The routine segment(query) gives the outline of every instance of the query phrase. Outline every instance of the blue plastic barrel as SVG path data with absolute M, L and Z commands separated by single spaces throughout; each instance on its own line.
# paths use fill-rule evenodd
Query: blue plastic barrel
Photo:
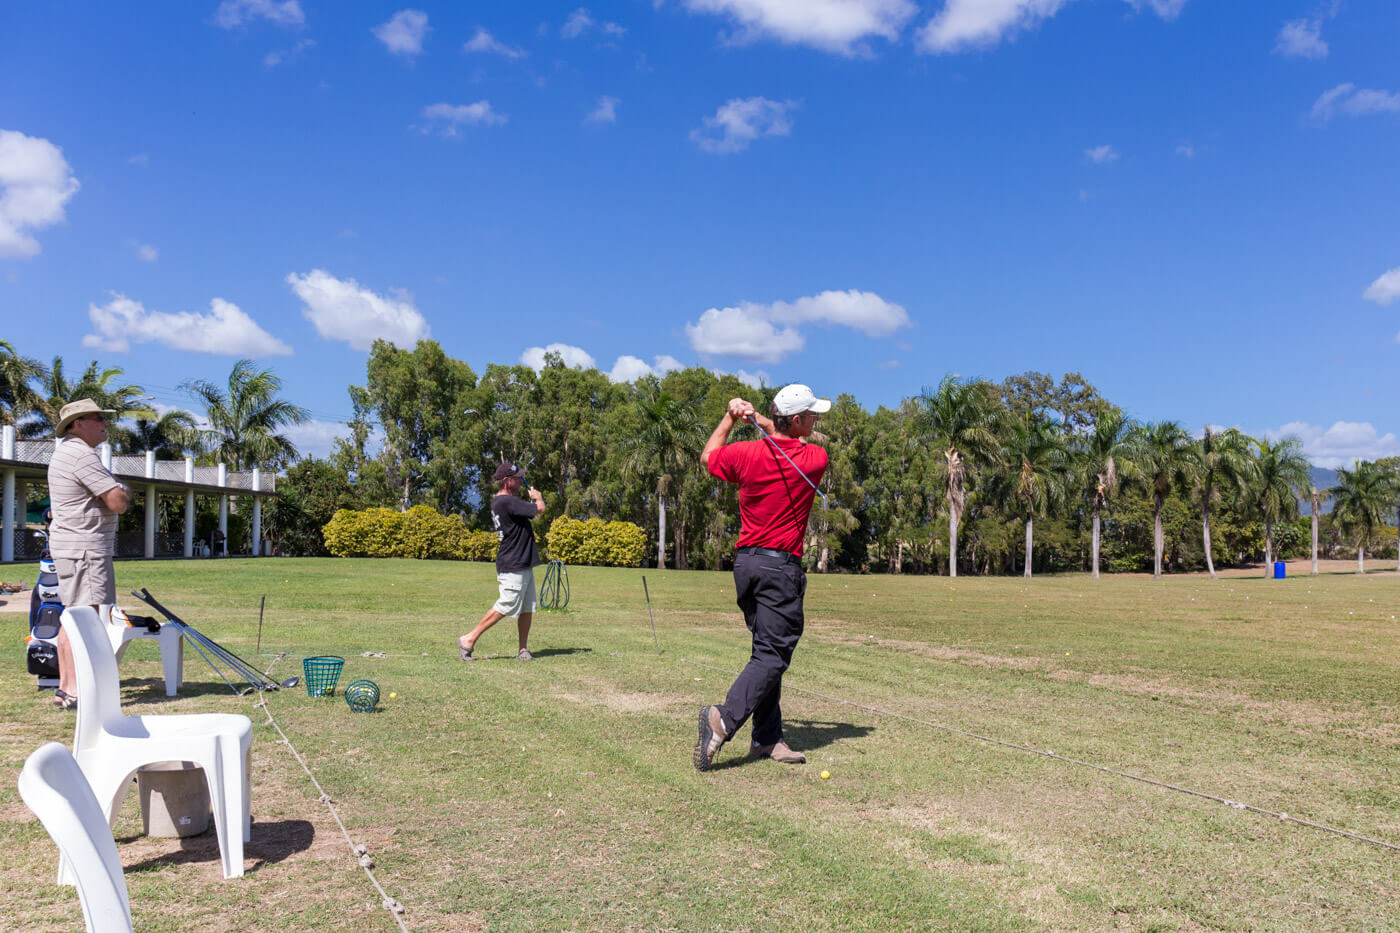
M 1273 565 L 1273 579 L 1286 579 L 1286 566 L 1284 561 L 1276 561 Z

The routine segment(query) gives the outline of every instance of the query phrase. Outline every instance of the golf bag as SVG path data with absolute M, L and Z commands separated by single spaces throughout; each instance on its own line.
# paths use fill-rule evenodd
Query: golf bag
M 60 627 L 60 618 L 64 608 L 59 597 L 59 585 L 55 564 L 46 543 L 39 564 L 39 574 L 32 591 L 26 656 L 28 672 L 38 678 L 38 689 L 57 688 L 59 681 L 59 672 L 56 642 Z

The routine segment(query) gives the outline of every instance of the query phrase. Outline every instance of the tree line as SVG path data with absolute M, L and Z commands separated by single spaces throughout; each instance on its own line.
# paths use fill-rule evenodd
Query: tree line
M 1391 515 L 1400 523 L 1400 461 L 1392 457 L 1339 470 L 1336 485 L 1318 489 L 1300 444 L 1206 426 L 1197 436 L 1176 421 L 1138 422 L 1105 398 L 1082 375 L 1027 373 L 996 381 L 948 376 L 893 408 L 864 409 L 850 394 L 838 395 L 815 436 L 832 457 L 823 485 L 830 506 L 815 508 L 809 529 L 808 558 L 816 571 L 976 574 L 1206 570 L 1290 556 L 1377 558 L 1395 553 Z M 746 397 L 764 410 L 775 392 L 697 367 L 615 384 L 597 369 L 573 369 L 549 355 L 541 368 L 491 364 L 480 374 L 429 340 L 408 351 L 379 340 L 370 351 L 363 384 L 347 387 L 353 412 L 346 435 L 326 459 L 300 458 L 281 430 L 307 415 L 279 398 L 276 376 L 245 361 L 236 364 L 225 387 L 194 381 L 182 384 L 207 410 L 198 438 L 161 428 L 163 444 L 246 467 L 286 468 L 264 523 L 281 551 L 325 554 L 321 529 L 337 508 L 430 506 L 478 528 L 489 527 L 490 476 L 500 459 L 524 463 L 529 481 L 546 493 L 548 515 L 633 521 L 649 531 L 648 563 L 661 567 L 717 569 L 728 566 L 739 523 L 735 489 L 706 475 L 698 454 L 730 397 Z M 143 427 L 139 387 L 120 385 L 120 371 L 91 364 L 76 384 L 62 380 L 61 359 L 44 368 L 0 342 L 0 415 L 40 437 L 65 397 L 91 396 L 123 413 L 120 444 L 151 444 L 158 420 Z

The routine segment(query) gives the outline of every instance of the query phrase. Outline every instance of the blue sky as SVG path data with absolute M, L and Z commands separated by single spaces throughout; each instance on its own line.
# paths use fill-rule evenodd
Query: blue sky
M 273 368 L 318 421 L 297 435 L 308 451 L 325 452 L 376 335 L 406 345 L 425 335 L 473 366 L 537 360 L 548 346 L 621 379 L 677 365 L 699 365 L 891 406 L 950 372 L 996 379 L 1026 370 L 1079 371 L 1134 416 L 1299 435 L 1319 466 L 1400 453 L 1400 419 L 1391 385 L 1400 359 L 1399 4 L 1389 2 L 1146 0 L 634 0 L 606 3 L 393 4 L 307 0 L 206 0 L 127 4 L 8 2 L 0 12 L 0 331 L 28 355 L 120 365 L 162 404 L 191 404 L 174 389 L 183 378 L 220 378 L 244 354 Z

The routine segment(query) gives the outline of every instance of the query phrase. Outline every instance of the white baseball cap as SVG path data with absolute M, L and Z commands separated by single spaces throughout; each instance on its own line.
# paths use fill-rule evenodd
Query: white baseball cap
M 801 384 L 791 384 L 778 391 L 772 403 L 779 415 L 788 416 L 808 411 L 819 413 L 827 413 L 831 407 L 831 402 L 827 399 L 818 399 L 808 386 Z

